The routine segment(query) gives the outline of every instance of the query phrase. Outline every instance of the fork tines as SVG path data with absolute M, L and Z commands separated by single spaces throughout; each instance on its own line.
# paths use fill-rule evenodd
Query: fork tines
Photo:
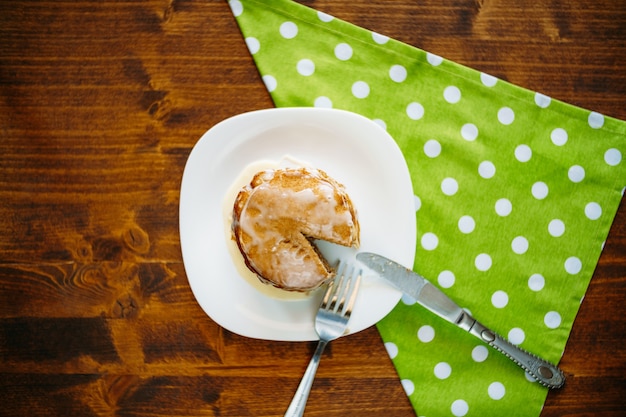
M 349 318 L 356 298 L 357 291 L 361 278 L 362 270 L 352 265 L 348 265 L 345 261 L 340 261 L 337 270 L 335 278 L 329 284 L 321 304 L 320 308 L 342 314 Z

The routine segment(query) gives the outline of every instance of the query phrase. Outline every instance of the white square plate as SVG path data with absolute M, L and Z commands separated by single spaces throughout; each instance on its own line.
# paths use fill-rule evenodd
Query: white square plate
M 314 327 L 314 318 L 323 290 L 314 291 L 309 296 L 276 297 L 245 277 L 237 263 L 228 231 L 230 226 L 224 212 L 232 207 L 233 187 L 251 165 L 264 161 L 300 160 L 322 170 L 344 185 L 355 206 L 361 228 L 361 250 L 379 253 L 412 268 L 416 242 L 414 197 L 408 169 L 403 156 L 393 138 L 374 122 L 357 114 L 341 110 L 310 108 L 280 108 L 256 111 L 235 116 L 217 124 L 203 135 L 193 149 L 186 164 L 182 180 L 180 202 L 180 231 L 183 259 L 190 286 L 200 306 L 219 325 L 239 335 L 262 339 L 288 341 L 318 340 Z M 401 293 L 376 276 L 365 273 L 349 325 L 349 333 L 357 332 L 373 325 L 390 312 L 400 299 Z M 338 258 L 355 257 L 357 250 L 322 244 L 320 249 L 332 265 Z

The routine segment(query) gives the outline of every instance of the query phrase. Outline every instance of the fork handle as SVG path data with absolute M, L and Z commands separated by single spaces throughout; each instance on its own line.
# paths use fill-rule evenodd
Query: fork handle
M 306 405 L 319 363 L 322 354 L 328 342 L 326 341 L 320 340 L 317 345 L 315 352 L 309 363 L 300 383 L 288 408 L 284 416 L 287 417 L 299 417 L 303 416 Z

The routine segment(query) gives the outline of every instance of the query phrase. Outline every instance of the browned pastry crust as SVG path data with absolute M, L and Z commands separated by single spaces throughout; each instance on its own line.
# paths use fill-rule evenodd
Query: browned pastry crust
M 316 288 L 333 276 L 334 272 L 312 242 L 315 238 L 346 246 L 359 246 L 359 226 L 355 209 L 343 186 L 320 170 L 303 168 L 264 170 L 256 174 L 248 185 L 241 189 L 234 203 L 232 228 L 233 236 L 249 269 L 258 275 L 261 281 L 288 291 L 306 291 Z

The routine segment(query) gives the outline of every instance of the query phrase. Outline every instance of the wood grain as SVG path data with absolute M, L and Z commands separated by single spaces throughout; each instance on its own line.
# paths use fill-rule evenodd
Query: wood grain
M 178 234 L 178 208 L 181 174 L 192 146 L 207 129 L 223 119 L 250 110 L 273 107 L 225 1 L 59 1 L 17 0 L 0 4 L 0 292 L 0 416 L 278 416 L 284 413 L 315 345 L 254 340 L 237 336 L 213 323 L 195 302 L 184 272 Z M 561 2 L 556 0 L 352 1 L 314 0 L 301 3 L 554 98 L 626 120 L 626 3 L 610 0 Z M 569 380 L 564 389 L 550 393 L 541 416 L 622 416 L 626 405 L 626 309 L 626 205 L 622 202 L 561 362 Z M 307 416 L 396 416 L 415 416 L 376 330 L 372 328 L 332 343 L 325 355 L 307 409 Z

